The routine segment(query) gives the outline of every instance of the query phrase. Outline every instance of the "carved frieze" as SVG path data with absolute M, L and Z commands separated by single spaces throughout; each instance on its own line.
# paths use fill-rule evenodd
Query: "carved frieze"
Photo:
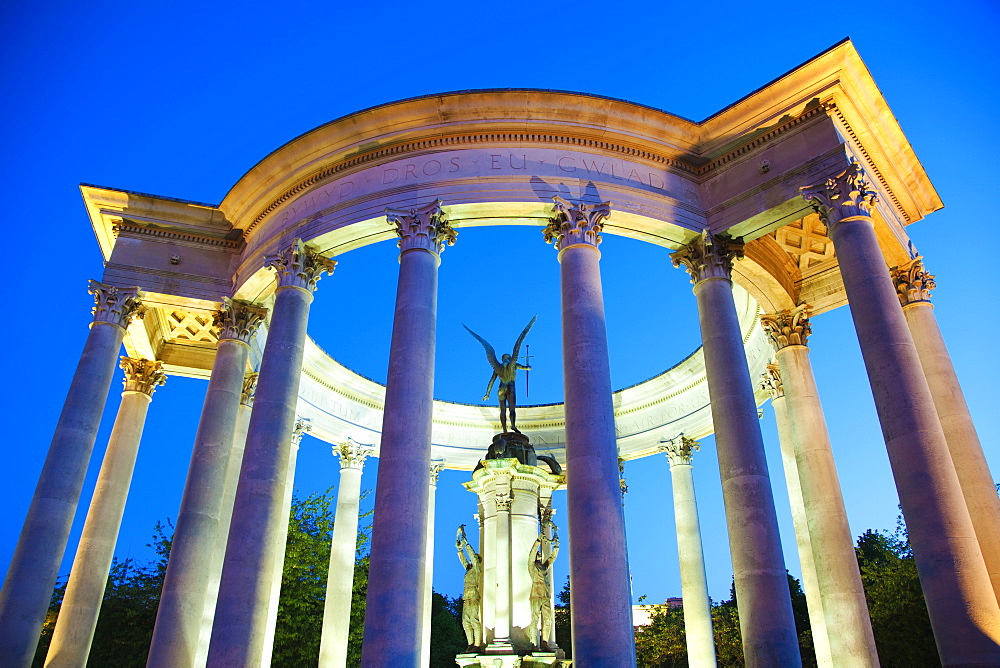
M 100 322 L 109 323 L 125 329 L 133 317 L 142 318 L 144 313 L 144 308 L 141 302 L 144 293 L 138 288 L 121 288 L 105 284 L 90 279 L 88 291 L 95 298 L 95 305 L 92 311 L 95 323 Z
M 671 439 L 664 439 L 659 446 L 659 450 L 667 456 L 671 466 L 682 465 L 690 465 L 693 457 L 694 452 L 700 450 L 700 445 L 698 441 L 681 434 Z
M 162 362 L 121 356 L 120 365 L 124 372 L 123 386 L 125 392 L 141 392 L 151 397 L 157 386 L 162 385 L 166 382 L 166 374 L 162 371 Z
M 576 244 L 586 244 L 596 247 L 600 245 L 603 222 L 610 214 L 610 202 L 595 204 L 574 204 L 558 196 L 554 198 L 554 214 L 543 231 L 545 243 L 553 243 L 557 250 Z
M 278 280 L 278 287 L 297 287 L 313 292 L 316 288 L 316 283 L 324 273 L 332 275 L 337 262 L 322 255 L 305 245 L 301 239 L 295 239 L 288 247 L 265 258 L 265 266 L 272 268 L 276 271 Z
M 213 325 L 218 331 L 218 338 L 237 340 L 248 344 L 266 318 L 267 312 L 266 308 L 259 307 L 247 301 L 224 298 L 222 306 L 219 310 L 213 313 Z
M 869 217 L 877 198 L 877 193 L 871 186 L 858 162 L 853 162 L 845 171 L 821 184 L 799 188 L 803 198 L 812 205 L 830 232 L 842 220 L 856 217 Z
M 935 276 L 926 271 L 921 256 L 917 256 L 907 263 L 903 265 L 891 268 L 890 272 L 897 291 L 897 295 L 902 306 L 906 306 L 915 303 L 931 301 L 931 291 L 936 287 Z
M 810 308 L 807 304 L 803 304 L 793 309 L 787 309 L 771 314 L 760 314 L 760 322 L 776 351 L 792 345 L 807 345 L 808 338 L 811 333 L 811 324 L 809 318 L 811 313 Z
M 726 234 L 711 234 L 708 230 L 704 230 L 701 235 L 686 246 L 670 255 L 674 267 L 684 266 L 685 270 L 690 274 L 692 283 L 696 284 L 701 281 L 713 278 L 724 278 L 730 281 L 734 259 L 743 259 L 743 250 L 744 244 L 742 238 L 733 238 Z
M 396 234 L 399 238 L 398 245 L 401 253 L 414 249 L 421 249 L 436 253 L 443 252 L 445 244 L 452 245 L 456 242 L 457 234 L 448 221 L 442 209 L 442 200 L 436 200 L 425 207 L 406 210 L 386 210 L 387 222 L 395 227 Z

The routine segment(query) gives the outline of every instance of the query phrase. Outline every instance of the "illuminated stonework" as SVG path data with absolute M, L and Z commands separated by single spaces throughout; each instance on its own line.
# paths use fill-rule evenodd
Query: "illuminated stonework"
M 924 266 L 922 257 L 918 256 L 906 264 L 892 268 L 890 272 L 894 282 L 901 305 L 905 306 L 914 303 L 931 301 L 931 292 L 936 286 L 934 275 L 927 272 Z
M 732 279 L 733 260 L 743 258 L 743 241 L 740 237 L 735 239 L 726 234 L 716 235 L 704 230 L 701 235 L 687 245 L 670 255 L 674 267 L 683 266 L 691 277 L 691 282 L 696 284 L 704 280 L 715 278 Z

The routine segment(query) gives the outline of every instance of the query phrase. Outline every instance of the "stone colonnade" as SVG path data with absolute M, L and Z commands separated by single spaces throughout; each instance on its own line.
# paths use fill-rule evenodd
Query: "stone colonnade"
M 251 413 L 246 382 L 248 343 L 266 313 L 252 304 L 226 300 L 218 316 L 219 344 L 190 467 L 149 664 L 196 665 L 207 655 L 208 666 L 256 666 L 267 660 L 294 458 L 295 409 L 309 307 L 317 280 L 336 264 L 297 241 L 266 260 L 279 281 Z M 929 277 L 910 266 L 899 269 L 893 282 L 877 244 L 870 215 L 873 196 L 856 166 L 828 182 L 805 190 L 831 232 L 858 332 L 942 660 L 947 665 L 997 663 L 1000 615 L 990 575 L 1000 573 L 994 530 L 999 505 L 983 491 L 989 474 L 926 296 Z M 629 586 L 598 249 L 609 204 L 573 204 L 556 198 L 555 214 L 544 234 L 558 249 L 562 304 L 567 466 L 575 661 L 588 665 L 633 665 L 635 660 Z M 400 240 L 400 265 L 376 493 L 363 665 L 417 665 L 427 627 L 430 440 L 438 263 L 442 249 L 456 237 L 437 202 L 420 209 L 388 212 Z M 799 657 L 762 438 L 731 289 L 732 264 L 743 253 L 740 240 L 706 232 L 672 255 L 691 274 L 699 312 L 747 665 L 798 665 Z M 795 513 L 804 570 L 809 569 L 810 613 L 827 641 L 824 664 L 875 663 L 871 634 L 835 469 L 808 358 L 808 313 L 799 309 L 763 318 L 775 344 L 785 398 L 776 404 Z M 0 663 L 15 666 L 29 665 L 57 572 L 125 328 L 141 308 L 141 292 L 94 284 L 95 317 L 0 599 Z M 344 466 L 337 515 L 347 521 L 331 556 L 331 590 L 342 591 L 352 575 L 357 493 L 360 466 Z M 694 501 L 683 481 L 685 462 L 672 463 L 675 493 Z M 324 647 L 336 646 L 343 628 L 324 628 Z M 138 442 L 135 415 L 126 440 Z
M 805 199 L 814 205 L 833 242 L 874 398 L 939 654 L 944 665 L 1000 665 L 1000 610 L 955 465 L 971 448 L 966 444 L 958 458 L 951 453 L 926 374 L 939 368 L 929 358 L 925 369 L 880 248 L 871 214 L 877 196 L 859 166 L 853 162 L 845 171 L 821 184 L 801 189 Z M 921 347 L 943 354 L 935 342 L 924 342 Z M 966 479 L 966 487 L 977 483 Z

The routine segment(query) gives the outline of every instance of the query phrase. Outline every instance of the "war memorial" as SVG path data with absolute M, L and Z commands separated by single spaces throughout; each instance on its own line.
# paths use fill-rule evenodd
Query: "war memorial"
M 773 401 L 818 663 L 825 666 L 876 666 L 878 659 L 824 416 L 810 364 L 809 339 L 815 316 L 846 305 L 855 324 L 942 665 L 1000 666 L 1000 501 L 933 313 L 933 252 L 924 262 L 905 231 L 943 205 L 855 48 L 847 40 L 699 123 L 629 102 L 575 93 L 533 90 L 464 91 L 393 102 L 334 120 L 279 147 L 244 174 L 218 206 L 89 185 L 80 188 L 103 254 L 104 274 L 90 283 L 95 316 L 0 596 L 0 666 L 30 666 L 64 551 L 114 371 L 120 363 L 127 379 L 45 665 L 86 665 L 147 408 L 166 376 L 202 377 L 208 383 L 147 662 L 155 667 L 269 665 L 297 445 L 304 430 L 333 446 L 341 464 L 320 666 L 344 666 L 362 469 L 367 458 L 379 458 L 362 662 L 366 667 L 427 665 L 431 568 L 465 568 L 463 624 L 469 645 L 458 666 L 567 666 L 552 627 L 552 563 L 568 559 L 572 588 L 574 664 L 583 667 L 636 665 L 619 461 L 666 454 L 670 463 L 690 664 L 716 665 L 691 465 L 701 438 L 715 434 L 747 666 L 796 666 L 800 660 L 773 498 L 780 481 L 769 478 L 757 410 Z M 487 356 L 469 379 L 496 381 L 499 407 L 436 401 L 433 376 L 439 264 L 460 251 L 463 226 L 534 225 L 560 267 L 564 404 L 531 407 L 516 400 L 523 345 L 531 324 L 503 356 L 471 329 Z M 602 235 L 622 235 L 663 248 L 663 261 L 690 275 L 703 347 L 662 374 L 622 391 L 611 388 L 600 269 Z M 351 262 L 351 251 L 374 242 L 399 244 L 398 281 L 386 386 L 370 381 L 330 358 L 307 334 L 314 290 L 336 290 L 336 264 Z M 459 563 L 431 564 L 432 523 L 437 475 L 443 468 L 467 471 L 468 503 L 479 525 L 455 527 Z M 568 513 L 556 526 L 550 501 L 566 493 Z

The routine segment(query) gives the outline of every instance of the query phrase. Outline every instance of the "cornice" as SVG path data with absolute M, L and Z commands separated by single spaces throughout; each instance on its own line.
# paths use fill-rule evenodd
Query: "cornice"
M 122 221 L 113 225 L 112 230 L 116 237 L 122 234 L 138 236 L 148 236 L 170 241 L 186 242 L 200 246 L 214 246 L 238 253 L 243 249 L 243 240 L 233 240 L 156 227 L 150 227 L 142 225 L 123 219 Z

